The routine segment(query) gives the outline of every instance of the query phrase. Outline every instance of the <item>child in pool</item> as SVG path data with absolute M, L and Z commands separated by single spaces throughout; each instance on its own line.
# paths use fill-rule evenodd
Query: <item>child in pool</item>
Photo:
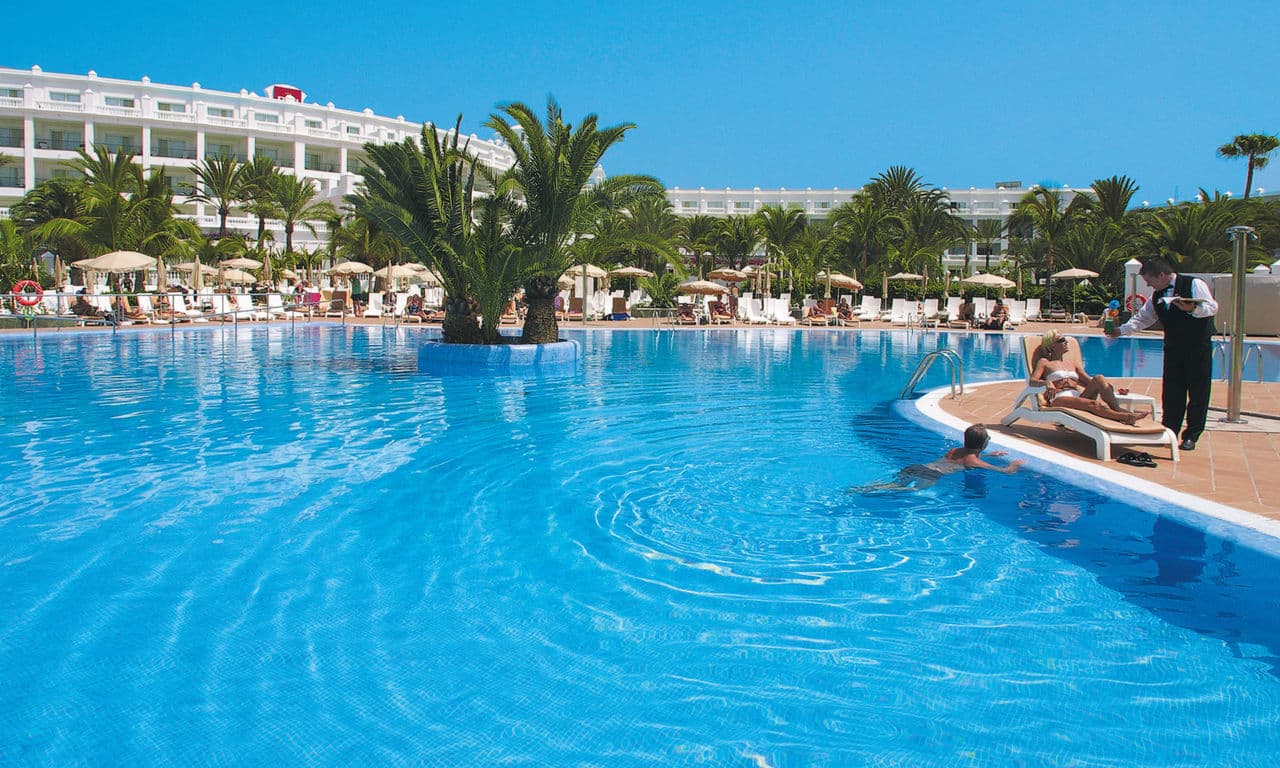
M 902 469 L 893 481 L 851 488 L 850 493 L 873 491 L 895 491 L 918 490 L 930 487 L 942 477 L 969 468 L 985 469 L 1010 474 L 1014 473 L 1025 462 L 1016 459 L 1002 467 L 991 464 L 980 457 L 990 438 L 984 425 L 971 425 L 964 433 L 963 447 L 952 448 L 941 458 L 926 464 L 913 464 Z M 1004 456 L 1004 451 L 993 451 L 990 456 Z

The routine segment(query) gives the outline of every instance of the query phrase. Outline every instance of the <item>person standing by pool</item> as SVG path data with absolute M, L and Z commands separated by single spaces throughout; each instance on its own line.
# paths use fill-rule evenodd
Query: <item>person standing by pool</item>
M 1162 387 L 1163 425 L 1182 438 L 1180 450 L 1193 451 L 1206 425 L 1212 378 L 1212 337 L 1215 332 L 1214 317 L 1219 309 L 1205 281 L 1186 275 L 1177 275 L 1166 261 L 1154 257 L 1144 262 L 1138 274 L 1153 291 L 1152 299 L 1141 307 L 1128 322 L 1106 333 L 1113 338 L 1149 328 L 1159 319 L 1164 329 Z M 1187 424 L 1183 430 L 1184 415 Z
M 872 491 L 896 491 L 919 490 L 933 486 L 941 477 L 972 468 L 989 470 L 1009 474 L 1015 473 L 1024 462 L 1020 460 L 1013 460 L 1003 467 L 991 464 L 980 457 L 989 443 L 990 437 L 985 425 L 975 424 L 965 429 L 962 447 L 951 448 L 943 457 L 926 464 L 913 464 L 902 469 L 893 481 L 849 488 L 848 493 L 856 493 Z M 1003 456 L 1005 452 L 995 451 L 990 456 Z

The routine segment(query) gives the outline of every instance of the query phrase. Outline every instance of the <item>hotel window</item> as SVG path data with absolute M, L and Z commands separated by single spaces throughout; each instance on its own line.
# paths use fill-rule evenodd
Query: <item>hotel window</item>
M 24 135 L 22 128 L 12 127 L 0 127 L 0 147 L 22 147 Z
M 18 99 L 23 97 L 22 90 L 17 88 L 0 88 L 0 97 Z
M 156 106 L 158 112 L 179 113 L 186 113 L 186 105 L 182 103 L 158 102 Z
M 697 210 L 698 206 L 698 201 L 682 201 L 682 210 Z
M 279 116 L 275 114 L 257 113 L 259 114 L 255 114 L 255 121 L 262 123 L 279 124 Z
M 136 105 L 134 98 L 107 96 L 103 98 L 105 106 L 134 109 Z
M 82 101 L 79 93 L 67 92 L 58 92 L 54 91 L 49 93 L 49 97 L 52 102 L 74 103 L 78 104 Z
M 346 126 L 346 134 L 351 135 L 359 136 L 360 132 L 360 128 L 357 126 Z
M 207 107 L 207 113 L 209 117 L 228 119 L 232 119 L 234 117 L 234 113 L 233 109 L 214 107 Z
M 321 121 L 308 119 L 304 121 L 305 127 L 309 129 L 323 129 L 323 124 Z
M 260 147 L 256 149 L 256 156 L 265 158 L 269 160 L 273 163 L 279 164 L 279 153 L 278 149 L 267 147 Z
M 111 134 L 109 133 L 104 136 L 103 144 L 112 152 L 118 153 L 139 154 L 138 149 L 135 145 L 132 137 L 123 135 Z
M 233 158 L 233 152 L 231 144 L 206 142 L 206 157 L 218 157 Z
M 816 203 L 816 207 L 819 209 L 830 209 L 832 203 L 824 201 Z
M 746 201 L 734 201 L 734 210 L 739 211 L 750 210 L 751 206 L 751 203 Z

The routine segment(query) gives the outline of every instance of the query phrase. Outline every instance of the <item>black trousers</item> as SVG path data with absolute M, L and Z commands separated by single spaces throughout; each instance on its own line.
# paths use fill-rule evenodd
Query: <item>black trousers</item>
M 1163 358 L 1163 382 L 1162 389 L 1163 425 L 1177 434 L 1181 431 L 1181 438 L 1197 441 L 1204 430 L 1207 418 L 1212 378 L 1212 346 L 1206 346 L 1187 349 L 1165 347 Z M 1183 430 L 1184 415 L 1187 427 Z

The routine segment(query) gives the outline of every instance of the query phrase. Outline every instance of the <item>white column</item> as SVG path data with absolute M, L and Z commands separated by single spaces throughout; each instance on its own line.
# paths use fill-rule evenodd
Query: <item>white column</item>
M 34 118 L 29 115 L 23 118 L 23 158 L 24 190 L 29 191 L 35 187 L 35 176 L 34 153 L 35 144 L 34 127 Z M 31 103 L 30 95 L 27 94 L 26 102 Z M 25 89 L 30 91 L 30 85 Z
M 305 150 L 306 146 L 304 142 L 300 141 L 294 141 L 294 160 L 293 164 L 295 169 L 295 175 L 301 176 L 305 168 Z
M 248 162 L 252 162 L 254 160 L 256 153 L 256 143 L 255 136 L 248 134 L 246 142 L 246 157 Z
M 344 175 L 348 173 L 348 162 L 349 158 L 348 153 L 348 148 L 345 146 L 341 146 L 339 152 L 339 167 L 338 169 L 339 173 Z

